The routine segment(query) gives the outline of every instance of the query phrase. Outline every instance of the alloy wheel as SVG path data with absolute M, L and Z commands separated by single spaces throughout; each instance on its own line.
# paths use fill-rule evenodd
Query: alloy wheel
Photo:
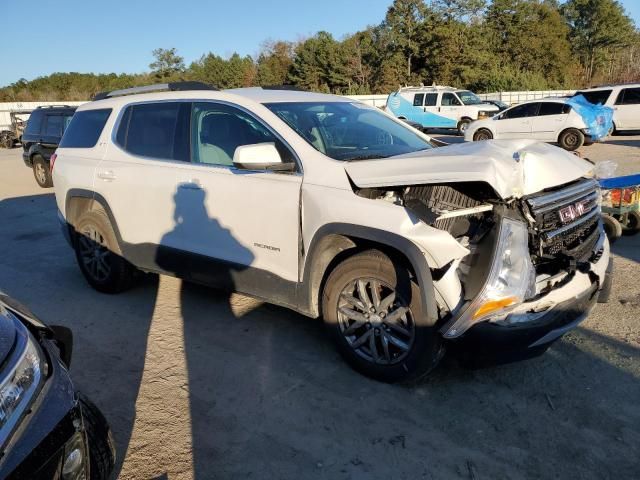
M 111 253 L 106 246 L 106 241 L 104 237 L 98 230 L 91 226 L 87 226 L 81 233 L 78 239 L 79 255 L 85 269 L 96 281 L 101 282 L 105 281 L 109 276 L 111 272 L 111 267 L 108 260 Z
M 415 338 L 415 325 L 409 305 L 398 293 L 395 289 L 377 279 L 369 278 L 361 278 L 349 283 L 340 294 L 338 305 L 338 321 L 340 330 L 348 344 L 359 356 L 373 363 L 385 365 L 393 365 L 403 360 L 409 354 Z
M 35 164 L 35 172 L 39 183 L 44 184 L 46 183 L 47 179 L 44 163 L 39 162 Z

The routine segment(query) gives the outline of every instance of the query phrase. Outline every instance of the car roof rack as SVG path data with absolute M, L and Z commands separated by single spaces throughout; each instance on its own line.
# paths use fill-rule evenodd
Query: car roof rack
M 92 99 L 94 101 L 121 96 L 166 91 L 181 91 L 204 90 L 217 91 L 218 89 L 211 85 L 202 82 L 192 81 L 183 81 L 181 82 L 172 82 L 160 84 L 156 84 L 117 90 L 109 92 L 100 92 L 95 94 Z

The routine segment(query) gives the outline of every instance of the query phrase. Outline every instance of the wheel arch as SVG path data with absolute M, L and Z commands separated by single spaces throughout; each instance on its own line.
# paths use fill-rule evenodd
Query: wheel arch
M 306 306 L 310 316 L 317 317 L 321 315 L 321 296 L 324 290 L 326 280 L 331 272 L 341 261 L 354 254 L 369 249 L 378 249 L 395 260 L 406 264 L 420 287 L 422 301 L 430 323 L 435 324 L 438 319 L 437 303 L 430 268 L 424 255 L 416 245 L 406 238 L 390 232 L 368 227 L 350 224 L 333 223 L 325 225 L 318 230 L 311 241 L 303 266 L 300 300 Z
M 123 243 L 117 223 L 106 199 L 101 195 L 93 191 L 82 189 L 72 189 L 67 192 L 65 203 L 65 208 L 64 217 L 68 227 L 73 232 L 78 220 L 82 214 L 89 211 L 100 210 L 104 211 L 108 218 L 114 231 L 120 248 L 122 248 Z

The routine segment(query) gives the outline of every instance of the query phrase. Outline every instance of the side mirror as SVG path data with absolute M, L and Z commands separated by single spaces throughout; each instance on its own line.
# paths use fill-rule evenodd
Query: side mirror
M 274 143 L 260 143 L 258 144 L 243 145 L 236 148 L 233 158 L 233 163 L 235 167 L 239 169 L 252 170 L 291 171 L 295 170 L 295 164 L 291 162 L 284 163 Z

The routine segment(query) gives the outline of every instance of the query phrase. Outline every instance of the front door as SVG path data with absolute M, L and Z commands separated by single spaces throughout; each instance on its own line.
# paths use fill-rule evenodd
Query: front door
M 211 102 L 193 103 L 191 118 L 191 163 L 180 166 L 180 177 L 175 194 L 175 211 L 176 227 L 185 249 L 194 254 L 190 268 L 193 280 L 207 283 L 228 284 L 235 290 L 271 299 L 277 302 L 293 293 L 298 277 L 301 172 L 279 173 L 267 171 L 248 171 L 233 167 L 233 157 L 237 146 L 261 143 L 274 143 L 285 161 L 294 161 L 293 154 L 275 134 L 249 113 L 227 104 Z
M 528 103 L 516 106 L 504 111 L 496 121 L 496 126 L 497 138 L 509 139 L 520 138 L 530 138 L 532 131 L 532 122 L 537 114 L 539 103 Z

